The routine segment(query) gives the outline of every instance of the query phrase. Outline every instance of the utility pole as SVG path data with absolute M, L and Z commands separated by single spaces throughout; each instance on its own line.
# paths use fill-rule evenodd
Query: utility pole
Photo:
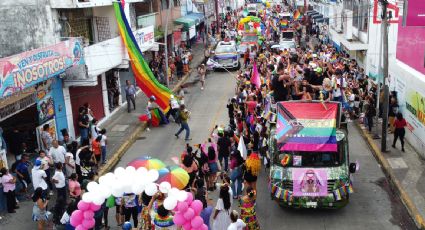
M 172 11 L 171 7 L 172 7 L 173 4 L 172 4 L 174 0 L 169 0 L 168 8 L 167 11 L 171 11 L 166 14 L 165 35 L 164 33 L 165 47 L 165 72 L 166 84 L 167 88 L 169 88 L 169 84 L 168 69 L 168 32 L 169 16 Z
M 219 14 L 218 1 L 220 0 L 215 0 L 215 5 L 216 21 L 216 28 L 215 32 L 218 33 L 219 33 L 220 23 L 219 24 L 220 19 Z M 214 35 L 213 35 L 214 37 L 216 36 Z
M 383 108 L 382 121 L 382 130 L 381 149 L 382 153 L 387 151 L 387 139 L 386 141 L 387 135 L 388 120 L 389 98 L 389 94 L 388 77 L 389 73 L 388 66 L 388 19 L 388 0 L 381 0 L 382 8 L 382 17 L 383 35 L 382 33 L 383 39 L 383 56 L 384 54 L 383 61 L 383 84 L 384 96 L 382 104 Z

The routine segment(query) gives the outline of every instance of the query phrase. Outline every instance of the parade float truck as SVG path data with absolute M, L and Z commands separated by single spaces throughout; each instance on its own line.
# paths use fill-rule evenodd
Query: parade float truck
M 251 49 L 254 47 L 256 47 L 258 51 L 260 47 L 263 44 L 264 40 L 263 34 L 265 27 L 260 18 L 252 16 L 248 16 L 244 18 L 239 21 L 238 28 L 238 38 L 237 36 L 238 52 L 239 54 L 243 55 L 248 48 Z
M 350 195 L 353 191 L 350 174 L 355 172 L 357 168 L 357 163 L 349 163 L 349 151 L 347 131 L 339 128 L 340 124 L 341 108 L 340 103 L 334 102 L 326 103 L 314 101 L 310 102 L 292 101 L 286 101 L 276 103 L 276 118 L 271 124 L 270 152 L 271 168 L 269 177 L 271 197 L 282 207 L 305 208 L 320 208 L 337 209 L 343 207 L 348 203 Z

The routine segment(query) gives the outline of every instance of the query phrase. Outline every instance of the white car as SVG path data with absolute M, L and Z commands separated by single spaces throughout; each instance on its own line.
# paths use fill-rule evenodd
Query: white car
M 212 52 L 212 57 L 208 60 L 207 65 L 210 69 L 217 69 L 224 68 L 239 69 L 240 67 L 240 57 L 237 51 L 236 47 L 236 43 L 233 41 L 226 42 L 222 41 L 220 41 L 217 45 L 215 50 L 216 51 Z

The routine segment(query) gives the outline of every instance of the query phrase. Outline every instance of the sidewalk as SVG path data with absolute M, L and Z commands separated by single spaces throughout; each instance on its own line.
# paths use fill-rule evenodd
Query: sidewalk
M 362 131 L 363 136 L 369 144 L 379 164 L 381 164 L 384 172 L 387 176 L 392 184 L 394 189 L 399 195 L 402 201 L 419 229 L 425 229 L 425 180 L 423 180 L 423 176 L 425 176 L 425 164 L 424 160 L 420 158 L 418 153 L 407 143 L 405 143 L 405 152 L 401 152 L 401 144 L 399 139 L 394 149 L 392 146 L 394 134 L 387 134 L 387 152 L 380 152 L 381 139 L 373 139 L 372 137 L 376 128 L 375 126 L 371 135 L 366 129 L 362 129 L 362 125 L 358 124 L 358 126 Z M 380 136 L 381 134 L 381 123 L 378 123 L 378 130 Z
M 147 98 L 142 91 L 136 97 L 136 110 L 129 113 L 127 111 L 127 105 L 123 104 L 114 114 L 102 123 L 101 128 L 105 128 L 107 131 L 108 142 L 107 151 L 107 163 L 100 168 L 99 175 L 100 176 L 112 170 L 126 151 L 138 138 L 142 138 L 140 135 L 146 127 L 146 123 L 141 123 L 138 118 L 141 114 L 145 113 L 145 108 L 147 104 Z M 36 225 L 31 219 L 33 201 L 23 201 L 19 204 L 21 208 L 16 210 L 16 214 L 5 214 L 1 213 L 0 224 L 5 229 L 32 229 Z M 190 65 L 191 71 L 183 77 L 181 81 L 170 84 L 170 88 L 175 92 L 189 79 L 193 82 L 197 76 L 196 71 L 197 66 L 201 64 L 204 58 L 204 44 L 200 43 L 197 43 L 192 46 L 193 59 Z M 52 205 L 49 207 L 53 207 L 54 199 L 52 199 Z M 139 154 L 143 154 L 143 150 L 141 149 Z

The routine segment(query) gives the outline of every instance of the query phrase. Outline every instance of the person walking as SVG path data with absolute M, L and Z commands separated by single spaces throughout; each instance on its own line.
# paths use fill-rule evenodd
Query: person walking
M 40 230 L 44 230 L 45 228 L 46 223 L 48 219 L 49 211 L 48 213 L 46 209 L 49 202 L 49 201 L 45 196 L 42 188 L 38 187 L 40 188 L 35 189 L 32 199 L 34 203 L 32 215 L 32 219 L 37 222 L 37 229 Z
M 15 192 L 16 184 L 16 178 L 11 174 L 10 173 L 8 169 L 4 168 L 2 168 L 0 172 L 2 176 L 0 181 L 3 186 L 3 193 L 5 194 L 8 214 L 9 213 L 16 213 L 15 209 L 19 208 L 17 205 Z
M 48 151 L 49 151 L 52 146 L 52 143 L 53 139 L 49 131 L 50 130 L 50 126 L 49 124 L 45 124 L 44 126 L 43 124 L 43 131 L 41 133 L 41 137 L 43 150 Z
M 55 186 L 57 193 L 57 197 L 58 199 L 61 198 L 63 202 L 67 203 L 66 202 L 67 198 L 65 179 L 65 176 L 63 172 L 63 164 L 59 162 L 55 164 L 55 168 L 56 168 L 55 172 L 52 178 L 52 182 L 56 185 Z
M 394 132 L 394 138 L 392 147 L 395 148 L 397 147 L 395 146 L 398 138 L 400 138 L 401 145 L 402 147 L 402 151 L 405 152 L 404 145 L 405 128 L 403 128 L 407 126 L 407 123 L 403 116 L 399 111 L 396 116 L 396 118 L 393 124 L 394 124 L 395 131 Z
M 201 84 L 201 90 L 203 90 L 205 85 L 205 83 L 206 69 L 205 64 L 201 64 L 198 68 L 198 73 Z
M 132 217 L 135 229 L 138 225 L 138 196 L 133 193 L 125 193 L 122 198 L 122 208 L 125 218 L 125 222 L 130 221 L 131 216 Z
M 228 172 L 229 159 L 231 147 L 231 142 L 228 136 L 226 135 L 225 135 L 223 131 L 219 131 L 218 135 L 219 137 L 218 142 L 217 140 L 218 152 L 218 158 L 221 166 L 223 166 L 223 160 L 224 162 L 224 171 Z
M 188 111 L 185 107 L 185 105 L 180 105 L 179 117 L 181 126 L 177 133 L 174 135 L 178 138 L 179 138 L 179 134 L 184 130 L 186 130 L 185 140 L 187 141 L 191 140 L 190 135 L 190 129 L 188 124 L 188 120 L 190 115 L 190 111 Z
M 54 164 L 59 163 L 64 164 L 65 162 L 66 149 L 63 146 L 59 145 L 58 141 L 57 140 L 53 140 L 52 142 L 52 146 L 49 151 L 48 154 L 48 155 L 53 161 Z
M 48 176 L 45 170 L 44 169 L 45 167 L 45 163 L 41 163 L 43 162 L 40 160 L 36 160 L 31 172 L 32 176 L 32 182 L 34 190 L 35 190 L 40 187 L 43 191 L 44 194 L 47 194 L 48 185 L 46 182 L 47 179 L 48 181 Z M 42 155 L 41 153 L 40 157 Z
M 229 187 L 226 183 L 220 187 L 220 189 L 219 198 L 216 205 L 213 216 L 213 230 L 220 230 L 227 229 L 227 227 L 231 224 L 230 215 L 231 202 L 230 198 Z
M 247 225 L 247 229 L 252 230 L 259 230 L 260 228 L 256 215 L 255 207 L 256 199 L 256 194 L 255 190 L 251 187 L 246 188 L 246 195 L 241 198 L 240 203 L 241 213 L 241 217 L 243 221 Z
M 108 141 L 107 142 L 106 129 L 102 128 L 104 129 L 100 130 L 99 135 L 101 137 L 100 140 L 101 156 L 102 164 L 106 164 L 107 145 Z
M 129 82 L 131 81 L 127 80 L 126 81 L 125 92 L 126 96 L 127 106 L 128 113 L 130 113 L 131 109 L 131 102 L 133 105 L 134 111 L 136 108 L 135 102 L 136 94 L 136 90 L 134 85 Z
M 84 141 L 89 139 L 89 129 L 90 127 L 89 122 L 89 118 L 87 115 L 87 111 L 85 107 L 81 107 L 79 108 L 78 125 L 80 133 L 80 143 L 81 145 Z
M 246 225 L 240 218 L 239 220 L 239 215 L 237 211 L 235 210 L 233 210 L 230 215 L 230 218 L 232 223 L 228 226 L 227 230 L 243 230 L 246 226 Z

